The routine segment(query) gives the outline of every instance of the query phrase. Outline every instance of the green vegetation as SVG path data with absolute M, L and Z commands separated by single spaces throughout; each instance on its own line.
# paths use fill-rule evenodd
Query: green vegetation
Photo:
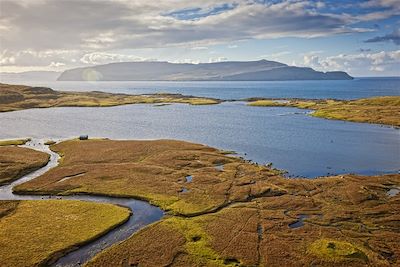
M 0 140 L 0 147 L 3 146 L 12 146 L 23 145 L 27 143 L 27 142 L 31 140 L 28 138 L 26 139 L 22 139 L 6 140 Z
M 128 209 L 109 204 L 103 204 L 80 201 L 58 200 L 45 200 L 43 201 L 0 201 L 0 215 L 3 214 L 0 218 L 0 255 L 1 261 L 11 267 L 34 266 L 43 266 L 50 263 L 61 255 L 100 236 L 128 219 L 130 215 L 130 211 Z
M 364 252 L 360 249 L 350 243 L 336 240 L 319 239 L 312 243 L 309 248 L 309 253 L 310 253 L 325 260 L 337 262 L 355 258 L 367 262 L 368 258 Z
M 186 241 L 184 247 L 186 253 L 191 256 L 192 259 L 196 264 L 204 266 L 226 266 L 218 253 L 211 248 L 210 243 L 210 236 L 206 233 L 201 224 L 192 219 L 179 218 L 176 217 L 165 220 L 165 224 L 173 228 L 177 231 L 184 236 Z
M 0 146 L 0 185 L 6 184 L 11 182 L 19 178 L 28 173 L 38 169 L 46 165 L 49 159 L 49 154 L 41 152 L 26 148 L 19 147 L 13 146 Z
M 49 88 L 41 87 L 33 87 L 21 85 L 16 85 L 0 84 L 0 112 L 3 112 L 34 108 L 67 107 L 106 107 L 130 104 L 146 104 L 169 103 L 180 103 L 194 105 L 207 105 L 220 103 L 221 101 L 216 99 L 188 96 L 177 94 L 160 94 L 138 95 L 116 94 L 100 92 L 67 92 L 55 91 Z
M 355 100 L 312 100 L 288 99 L 285 101 L 281 101 L 270 99 L 250 99 L 249 106 L 261 106 L 266 107 L 270 106 L 289 107 L 294 107 L 314 110 L 312 116 L 328 119 L 345 120 L 347 121 L 375 123 L 396 126 L 400 126 L 400 96 L 386 96 L 382 97 L 377 97 Z

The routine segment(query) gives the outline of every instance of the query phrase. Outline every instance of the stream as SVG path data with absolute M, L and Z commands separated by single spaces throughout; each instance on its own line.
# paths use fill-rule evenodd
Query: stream
M 134 233 L 146 226 L 161 219 L 164 214 L 162 210 L 157 207 L 151 205 L 147 202 L 128 198 L 123 198 L 100 196 L 81 195 L 71 196 L 30 195 L 18 195 L 13 193 L 13 187 L 38 177 L 54 167 L 58 166 L 59 155 L 49 149 L 48 145 L 44 145 L 44 140 L 32 140 L 21 146 L 50 154 L 50 159 L 46 166 L 28 174 L 8 185 L 0 186 L 0 200 L 35 200 L 44 201 L 50 199 L 57 199 L 76 200 L 115 204 L 127 207 L 131 210 L 133 214 L 128 221 L 103 235 L 103 236 L 73 251 L 58 259 L 52 266 L 80 266 L 92 258 L 98 253 L 114 244 L 122 241 L 126 239 Z

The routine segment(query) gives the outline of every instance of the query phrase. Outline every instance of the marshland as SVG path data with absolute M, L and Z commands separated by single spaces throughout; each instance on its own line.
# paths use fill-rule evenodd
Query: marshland
M 396 265 L 399 259 L 398 232 L 399 186 L 400 188 L 398 127 L 399 97 L 368 97 L 358 100 L 345 99 L 339 100 L 254 96 L 226 99 L 212 95 L 195 96 L 194 92 L 182 94 L 158 93 L 162 88 L 140 94 L 121 90 L 124 94 L 76 92 L 64 87 L 62 92 L 52 89 L 45 89 L 47 96 L 36 92 L 35 87 L 7 85 L 1 87 L 22 95 L 23 99 L 7 100 L 0 117 L 2 125 L 0 153 L 2 186 L 0 192 L 1 254 L 9 266 L 37 266 L 42 265 L 71 266 L 274 266 L 278 265 L 299 266 L 309 265 L 334 266 Z M 65 97 L 82 97 L 90 100 L 91 105 L 77 103 L 72 107 L 64 101 Z M 113 105 L 100 105 L 104 99 L 113 99 Z M 78 135 L 89 135 L 89 140 L 78 140 Z M 138 97 L 152 100 L 129 102 Z M 154 103 L 169 104 L 155 107 Z M 20 239 L 31 240 L 21 244 Z

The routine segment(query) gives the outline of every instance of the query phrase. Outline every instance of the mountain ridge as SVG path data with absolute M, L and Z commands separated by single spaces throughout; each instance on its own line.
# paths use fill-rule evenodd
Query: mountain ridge
M 157 61 L 143 62 L 125 62 L 111 63 L 89 67 L 76 68 L 64 71 L 57 80 L 62 81 L 152 81 L 156 80 L 163 81 L 247 81 L 254 80 L 258 81 L 281 80 L 348 80 L 354 78 L 344 72 L 337 71 L 333 72 L 322 72 L 316 71 L 310 68 L 290 66 L 280 62 L 264 60 L 258 61 L 230 61 L 210 63 L 201 63 L 197 64 L 187 63 L 173 63 Z

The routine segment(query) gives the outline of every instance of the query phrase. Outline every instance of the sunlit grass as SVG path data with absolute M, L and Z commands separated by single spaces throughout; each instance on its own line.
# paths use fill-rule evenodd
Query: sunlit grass
M 90 241 L 125 221 L 129 218 L 130 212 L 128 209 L 109 204 L 103 204 L 80 201 L 60 200 L 45 200 L 41 201 L 22 201 L 10 208 L 10 201 L 0 201 L 0 212 L 3 205 L 7 208 L 7 214 L 0 218 L 0 257 L 2 264 L 6 263 L 8 267 L 39 266 L 44 265 L 50 261 L 57 255 L 59 256 L 76 246 Z
M 363 122 L 383 124 L 395 126 L 400 126 L 400 96 L 385 96 L 383 97 L 376 97 L 349 101 L 345 100 L 306 100 L 288 99 L 287 102 L 277 102 L 273 100 L 260 100 L 250 101 L 247 105 L 252 106 L 272 107 L 276 106 L 287 107 L 293 107 L 305 109 L 310 109 L 315 111 L 310 115 L 317 117 L 328 119 L 343 120 L 357 122 Z

